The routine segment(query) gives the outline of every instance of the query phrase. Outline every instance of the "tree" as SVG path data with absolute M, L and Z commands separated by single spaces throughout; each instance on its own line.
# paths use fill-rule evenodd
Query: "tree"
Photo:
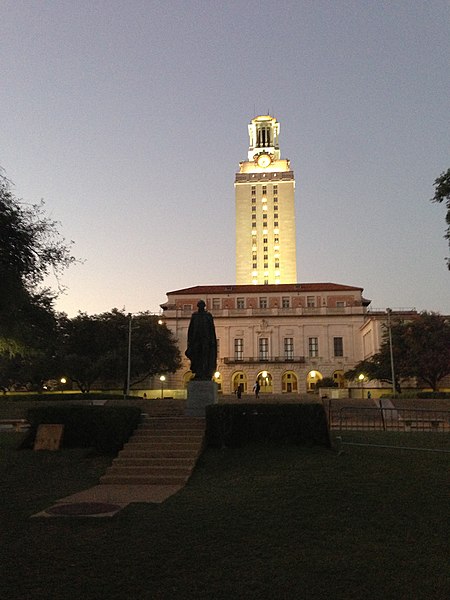
M 348 380 L 357 380 L 360 374 L 364 374 L 364 376 L 370 380 L 377 380 L 393 386 L 391 364 L 391 359 L 388 326 L 384 326 L 383 340 L 379 352 L 367 359 L 360 362 L 344 374 Z M 405 375 L 403 371 L 403 365 L 405 357 L 404 323 L 400 320 L 394 320 L 391 325 L 392 345 L 395 369 L 395 380 L 394 385 L 397 393 L 401 393 L 401 385 L 400 381 Z
M 449 240 L 449 248 L 450 246 L 450 169 L 446 170 L 448 171 L 442 173 L 434 182 L 435 190 L 435 194 L 431 201 L 433 202 L 442 203 L 445 199 L 446 203 L 447 212 L 446 217 L 446 222 L 448 226 L 446 231 L 445 238 Z M 447 266 L 450 271 L 450 256 L 447 260 Z
M 65 314 L 60 317 L 60 354 L 65 373 L 85 393 L 89 392 L 93 384 L 100 381 L 116 386 L 119 384 L 125 391 L 127 387 L 128 365 L 128 345 L 131 340 L 130 371 L 131 385 L 139 383 L 149 376 L 164 372 L 175 372 L 181 364 L 180 354 L 170 331 L 166 326 L 158 323 L 158 318 L 147 311 L 132 317 L 114 308 L 111 312 L 92 316 L 82 313 L 70 320 Z M 131 324 L 131 339 L 129 339 Z
M 446 318 L 436 313 L 429 313 L 425 311 L 410 321 L 400 320 L 394 321 L 391 326 L 392 344 L 395 372 L 395 387 L 397 392 L 401 391 L 400 381 L 405 378 L 416 377 L 422 380 L 435 391 L 441 379 L 450 373 L 450 324 Z M 391 363 L 389 337 L 386 327 L 379 352 L 368 359 L 360 362 L 345 374 L 348 379 L 357 379 L 361 372 L 371 380 L 378 380 L 392 385 Z
M 53 302 L 56 295 L 47 288 L 39 289 L 47 274 L 54 273 L 59 282 L 59 274 L 76 259 L 70 254 L 70 247 L 59 234 L 57 230 L 57 223 L 48 219 L 44 214 L 43 203 L 36 205 L 27 205 L 15 198 L 12 192 L 10 183 L 0 171 L 0 280 L 2 284 L 2 292 L 0 296 L 0 350 L 12 354 L 25 354 L 37 347 L 46 335 L 48 326 L 54 326 Z
M 406 376 L 415 376 L 421 379 L 435 391 L 438 387 L 439 381 L 450 373 L 450 322 L 444 317 L 436 313 L 422 312 L 418 319 L 406 324 L 405 335 L 408 349 L 407 362 L 404 369 Z

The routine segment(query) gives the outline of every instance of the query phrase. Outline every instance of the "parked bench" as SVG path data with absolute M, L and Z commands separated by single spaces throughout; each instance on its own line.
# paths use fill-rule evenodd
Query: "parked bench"
M 9 428 L 9 427 L 13 428 L 17 432 L 24 431 L 30 427 L 30 423 L 26 419 L 20 418 L 14 419 L 0 419 L 0 429 L 4 427 L 5 428 Z

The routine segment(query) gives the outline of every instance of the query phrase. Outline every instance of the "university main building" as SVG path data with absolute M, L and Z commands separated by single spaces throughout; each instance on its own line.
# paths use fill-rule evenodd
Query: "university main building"
M 279 142 L 280 125 L 275 118 L 267 115 L 255 117 L 249 125 L 249 147 L 247 160 L 241 162 L 235 178 L 236 226 L 236 285 L 201 285 L 169 292 L 162 307 L 166 324 L 174 333 L 183 356 L 187 343 L 187 331 L 191 315 L 200 299 L 204 300 L 214 318 L 218 343 L 218 365 L 215 379 L 223 393 L 230 394 L 241 384 L 244 393 L 250 392 L 255 381 L 259 379 L 262 393 L 300 393 L 313 390 L 320 379 L 331 377 L 341 387 L 346 386 L 343 373 L 378 350 L 381 340 L 381 323 L 385 315 L 368 312 L 369 300 L 363 299 L 363 288 L 333 283 L 297 283 L 295 207 L 295 179 L 289 160 L 281 157 Z M 176 373 L 168 377 L 168 389 L 184 389 L 191 376 L 188 360 L 184 358 L 183 367 Z

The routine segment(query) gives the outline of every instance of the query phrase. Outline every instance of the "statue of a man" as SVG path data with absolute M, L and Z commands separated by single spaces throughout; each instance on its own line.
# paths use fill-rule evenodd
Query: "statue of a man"
M 187 349 L 185 354 L 191 362 L 191 371 L 195 374 L 194 379 L 210 381 L 216 369 L 217 359 L 217 343 L 213 318 L 211 314 L 205 310 L 206 304 L 201 300 L 197 303 L 198 311 L 192 314 L 188 331 Z

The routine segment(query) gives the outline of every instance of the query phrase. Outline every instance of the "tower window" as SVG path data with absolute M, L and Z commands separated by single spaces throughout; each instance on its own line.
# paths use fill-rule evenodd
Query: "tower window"
M 252 206 L 252 212 L 256 212 L 256 206 Z
M 309 357 L 317 357 L 318 355 L 318 338 L 316 337 L 310 337 L 309 340 Z
M 273 186 L 273 194 L 276 195 L 277 195 L 278 191 L 278 186 L 279 185 L 275 184 Z
M 235 360 L 242 360 L 243 358 L 243 339 L 241 338 L 237 338 L 234 340 Z
M 293 338 L 288 337 L 290 338 L 284 338 L 284 353 L 285 359 L 293 359 L 294 353 L 294 342 Z
M 315 307 L 315 298 L 312 296 L 307 296 L 307 306 L 308 308 L 312 308 Z
M 288 297 L 282 297 L 282 307 L 285 308 L 289 308 L 290 306 L 290 298 Z
M 245 304 L 244 303 L 244 298 L 237 298 L 237 308 L 240 309 L 244 309 Z
M 267 308 L 267 298 L 265 297 L 260 297 L 259 300 L 259 308 Z
M 251 192 L 252 196 L 255 195 L 256 195 L 256 186 L 251 186 Z
M 267 193 L 267 186 L 263 185 L 262 188 L 262 195 L 266 195 Z
M 343 338 L 341 337 L 335 337 L 333 338 L 334 352 L 334 356 L 337 357 L 343 357 L 344 353 L 343 352 Z
M 274 221 L 274 227 L 278 227 L 278 221 Z
M 260 338 L 259 341 L 259 358 L 262 360 L 267 360 L 268 358 L 268 338 Z

